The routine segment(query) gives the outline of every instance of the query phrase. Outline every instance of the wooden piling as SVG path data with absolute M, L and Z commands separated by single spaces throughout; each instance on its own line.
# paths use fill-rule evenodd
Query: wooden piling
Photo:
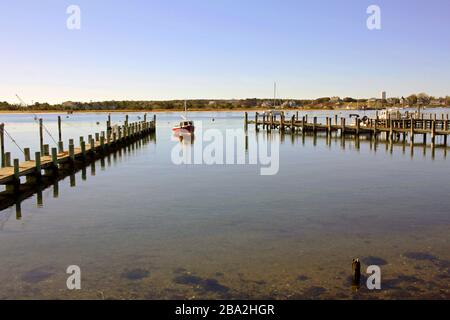
M 14 180 L 17 181 L 19 180 L 19 159 L 15 158 L 13 161 L 14 173 Z
M 81 140 L 80 145 L 82 156 L 83 161 L 85 161 L 87 157 L 86 154 L 86 146 L 85 141 L 82 141 Z
M 341 117 L 341 136 L 344 136 L 345 134 L 345 127 L 346 119 L 343 117 Z
M 58 164 L 58 161 L 57 148 L 53 147 L 51 150 L 52 164 L 53 168 L 57 168 Z
M 415 121 L 412 117 L 410 120 L 410 138 L 411 142 L 414 142 L 414 137 Z
M 57 141 L 62 141 L 62 131 L 61 126 L 62 128 L 61 123 L 61 116 L 58 116 L 58 138 L 59 140 Z
M 24 155 L 25 161 L 29 161 L 31 160 L 30 153 L 30 148 L 24 148 Z
M 4 123 L 1 123 L 0 126 L 0 146 L 1 166 L 2 168 L 5 167 L 5 155 L 4 138 Z
M 38 177 L 41 175 L 41 153 L 39 152 L 35 152 L 35 165 L 36 173 Z
M 248 129 L 248 114 L 246 111 L 244 114 L 244 128 L 246 132 Z
M 43 120 L 41 117 L 39 120 L 39 132 L 40 150 L 41 154 L 44 154 L 44 148 L 43 144 L 44 146 L 43 137 Z
M 255 129 L 257 132 L 258 128 L 258 112 L 256 112 L 255 115 Z
M 352 260 L 352 286 L 358 286 L 360 285 L 361 273 L 361 266 L 360 262 L 358 258 Z
M 5 152 L 5 167 L 11 167 L 11 153 L 9 152 Z
M 49 150 L 49 146 L 48 144 L 44 144 L 43 147 L 43 155 L 45 156 L 49 156 L 50 148 Z

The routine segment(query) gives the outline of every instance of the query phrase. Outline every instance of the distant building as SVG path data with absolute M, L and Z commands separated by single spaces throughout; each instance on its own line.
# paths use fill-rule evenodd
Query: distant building
M 381 94 L 381 98 L 382 100 L 386 100 L 387 97 L 386 92 L 387 91 L 382 91 Z
M 340 102 L 341 99 L 339 98 L 341 97 L 335 96 L 330 98 L 330 102 Z

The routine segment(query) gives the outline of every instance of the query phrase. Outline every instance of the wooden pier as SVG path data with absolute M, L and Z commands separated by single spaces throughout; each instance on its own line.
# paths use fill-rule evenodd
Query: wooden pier
M 375 137 L 384 132 L 389 140 L 394 140 L 394 138 L 403 136 L 404 140 L 408 136 L 413 143 L 416 135 L 422 135 L 425 144 L 429 135 L 432 144 L 434 144 L 437 136 L 443 136 L 445 147 L 447 144 L 447 138 L 450 133 L 450 121 L 448 115 L 441 115 L 439 120 L 436 115 L 432 116 L 428 119 L 421 118 L 417 119 L 413 118 L 405 119 L 382 119 L 376 118 L 363 120 L 359 118 L 354 118 L 354 123 L 350 124 L 347 123 L 348 119 L 336 116 L 332 117 L 326 117 L 326 123 L 319 123 L 316 117 L 309 117 L 306 115 L 299 119 L 298 112 L 290 118 L 286 119 L 283 111 L 278 117 L 272 114 L 268 115 L 255 113 L 255 120 L 249 120 L 247 111 L 244 118 L 244 125 L 246 130 L 249 125 L 254 125 L 256 130 L 262 129 L 269 131 L 277 129 L 282 132 L 288 131 L 315 134 L 319 132 L 323 132 L 327 134 L 338 133 L 343 137 L 347 135 L 359 136 L 364 135 L 374 136 Z
M 105 131 L 98 132 L 93 135 L 89 135 L 87 140 L 80 136 L 78 146 L 75 146 L 74 140 L 70 138 L 68 147 L 65 148 L 61 139 L 61 130 L 59 130 L 59 136 L 58 147 L 50 148 L 48 144 L 43 144 L 42 121 L 40 121 L 40 151 L 36 152 L 32 160 L 30 153 L 30 148 L 23 148 L 24 158 L 23 162 L 16 158 L 11 161 L 10 153 L 4 151 L 4 125 L 0 124 L 1 150 L 2 167 L 0 169 L 0 185 L 5 185 L 6 189 L 2 194 L 3 197 L 5 193 L 14 197 L 20 197 L 21 193 L 28 192 L 24 184 L 38 186 L 44 183 L 44 177 L 56 177 L 62 172 L 66 173 L 80 167 L 99 158 L 102 158 L 119 149 L 129 146 L 137 141 L 144 139 L 155 132 L 156 117 L 153 117 L 153 121 L 147 121 L 144 115 L 144 121 L 129 123 L 127 118 L 124 125 L 120 126 L 111 127 L 111 120 L 108 116 L 107 127 Z M 21 177 L 26 177 L 26 183 L 21 185 Z M 58 127 L 61 128 L 60 118 L 58 118 Z

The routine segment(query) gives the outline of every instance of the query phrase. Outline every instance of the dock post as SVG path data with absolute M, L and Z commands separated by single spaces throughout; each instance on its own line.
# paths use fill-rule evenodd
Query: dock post
M 292 134 L 295 130 L 295 126 L 294 126 L 296 118 L 296 115 L 292 115 L 291 120 L 291 132 Z
M 316 133 L 317 127 L 316 129 L 317 123 L 317 117 L 313 117 L 313 133 L 316 134 Z
M 411 118 L 410 121 L 410 141 L 413 142 L 414 142 L 414 135 L 415 123 L 414 118 Z
M 244 128 L 246 132 L 248 129 L 248 114 L 246 111 L 244 114 Z
M 24 148 L 24 153 L 25 161 L 29 161 L 31 160 L 30 153 L 30 148 Z
M 69 156 L 72 162 L 73 161 L 75 160 L 75 154 L 73 139 L 70 139 L 69 142 Z
M 50 152 L 49 150 L 49 146 L 48 144 L 44 144 L 43 147 L 44 152 L 43 153 L 44 156 L 49 156 Z
M 377 136 L 377 129 L 378 121 L 378 117 L 374 120 L 373 133 L 375 140 Z
M 125 126 L 128 126 L 128 122 L 129 118 L 128 113 L 125 117 Z
M 98 142 L 99 142 L 100 138 L 100 134 L 98 132 L 96 133 L 95 134 L 95 141 Z
M 361 272 L 360 270 L 361 266 L 360 262 L 358 258 L 352 260 L 352 286 L 354 286 L 359 287 L 360 283 L 361 276 Z
M 44 154 L 43 137 L 43 120 L 41 117 L 39 120 L 39 132 L 40 150 L 41 154 Z
M 343 117 L 341 117 L 341 136 L 344 137 L 345 133 L 345 127 L 346 119 Z
M 15 158 L 13 161 L 14 171 L 14 179 L 17 183 L 19 180 L 19 175 L 20 171 L 19 164 L 19 159 Z
M 256 112 L 255 115 L 255 130 L 258 131 L 258 112 Z
M 5 167 L 11 167 L 11 153 L 9 152 L 5 152 Z
M 39 152 L 35 152 L 35 163 L 36 173 L 39 178 L 41 175 L 41 153 Z
M 143 120 L 145 124 L 147 121 L 147 113 L 144 113 Z
M 89 140 L 90 146 L 90 152 L 93 156 L 95 153 L 95 141 L 91 136 L 90 142 Z
M 86 159 L 86 146 L 85 141 L 81 141 L 80 144 L 80 145 L 82 156 L 83 161 L 87 160 Z
M 337 127 L 338 123 L 338 116 L 336 113 L 335 118 L 335 124 Z
M 4 123 L 1 123 L 0 126 L 0 139 L 1 157 L 1 166 L 2 168 L 5 167 L 5 155 L 4 138 Z
M 57 147 L 56 149 L 55 147 L 51 149 L 52 163 L 54 168 L 57 168 L 58 164 L 57 151 Z
M 394 134 L 393 131 L 394 127 L 393 129 L 394 124 L 392 119 L 389 119 L 389 140 L 392 141 L 393 141 Z
M 61 122 L 61 116 L 58 116 L 58 138 L 59 140 L 57 141 L 62 141 L 62 137 Z
M 359 118 L 356 118 L 356 137 L 358 137 L 360 132 L 360 122 Z
M 59 153 L 63 153 L 64 152 L 64 148 L 63 141 L 59 141 L 58 144 L 58 151 Z
M 301 125 L 302 133 L 304 136 L 305 132 L 305 123 L 306 117 L 304 116 L 303 115 Z
M 432 120 L 431 125 L 431 143 L 433 144 L 435 143 L 436 129 L 436 120 Z M 435 116 L 436 118 L 436 113 Z
M 298 122 L 299 118 L 299 113 L 300 112 L 296 111 L 296 116 L 295 118 Z
M 280 124 L 279 129 L 280 131 L 284 131 L 285 127 L 284 122 L 284 113 L 285 112 L 281 113 L 280 118 Z
M 332 123 L 332 119 L 331 117 L 327 117 L 326 119 L 327 123 L 327 133 L 330 137 L 331 135 L 331 131 L 332 133 L 331 127 Z
M 446 118 L 444 121 L 444 128 L 443 128 L 445 132 L 444 135 L 444 144 L 446 148 L 447 145 L 447 139 L 448 123 L 449 122 L 448 119 L 449 115 L 447 113 Z
M 103 153 L 105 150 L 105 134 L 102 130 L 100 138 L 100 143 L 102 151 Z

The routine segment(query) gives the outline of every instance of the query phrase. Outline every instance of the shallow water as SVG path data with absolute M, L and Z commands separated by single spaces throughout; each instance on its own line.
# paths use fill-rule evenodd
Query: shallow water
M 162 113 L 157 115 L 156 141 L 147 141 L 95 164 L 95 177 L 91 167 L 87 168 L 85 180 L 80 172 L 59 182 L 57 198 L 52 187 L 21 203 L 20 220 L 16 215 L 16 206 L 0 211 L 0 298 L 65 299 L 175 299 L 234 298 L 306 299 L 450 298 L 450 205 L 449 160 L 446 149 L 417 145 L 412 149 L 400 142 L 391 145 L 380 139 L 377 144 L 362 137 L 359 142 L 349 139 L 273 134 L 272 139 L 281 139 L 278 175 L 261 176 L 258 165 L 174 165 L 170 153 L 179 142 L 171 138 L 171 126 L 179 120 L 179 114 Z M 63 139 L 77 138 L 105 129 L 106 113 L 63 115 Z M 1 115 L 0 120 L 19 145 L 36 149 L 38 145 L 37 126 L 30 115 Z M 382 291 L 353 290 L 350 282 L 351 262 L 354 257 L 361 257 L 363 270 L 370 264 L 380 265 L 382 272 Z M 193 113 L 189 116 L 206 129 L 243 128 L 243 112 Z M 69 291 L 66 286 L 66 267 L 77 264 L 82 270 L 82 290 Z M 56 137 L 56 114 L 42 116 L 50 132 Z M 21 152 L 7 140 L 7 150 L 19 157 Z M 124 120 L 124 114 L 113 114 L 113 124 Z M 269 137 L 261 130 L 257 135 L 260 143 Z M 329 112 L 308 112 L 317 116 L 334 115 Z M 130 122 L 143 114 L 130 114 Z M 249 127 L 249 136 L 255 136 L 254 129 Z M 196 137 L 193 147 L 201 141 Z M 339 116 L 349 116 L 350 111 Z

